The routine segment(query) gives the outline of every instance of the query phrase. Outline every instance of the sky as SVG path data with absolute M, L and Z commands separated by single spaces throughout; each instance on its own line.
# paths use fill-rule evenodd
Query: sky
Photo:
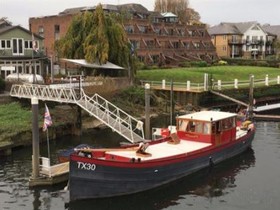
M 201 21 L 211 26 L 219 24 L 221 22 L 241 22 L 256 21 L 261 24 L 280 25 L 279 11 L 280 7 L 280 0 L 189 0 L 190 6 L 196 10 L 201 15 Z M 28 29 L 28 21 L 29 17 L 38 17 L 42 16 L 55 15 L 67 8 L 81 7 L 86 6 L 94 6 L 100 3 L 103 4 L 122 4 L 138 2 L 144 6 L 149 10 L 152 11 L 154 7 L 154 0 L 140 0 L 136 1 L 130 0 L 0 0 L 0 17 L 6 17 L 15 25 L 20 25 Z

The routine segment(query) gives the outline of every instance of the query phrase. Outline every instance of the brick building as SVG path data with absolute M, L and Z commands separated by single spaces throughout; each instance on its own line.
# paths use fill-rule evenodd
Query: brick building
M 217 55 L 210 36 L 207 31 L 206 26 L 202 24 L 198 25 L 187 25 L 179 23 L 177 16 L 171 13 L 165 13 L 149 12 L 146 8 L 139 4 L 126 4 L 122 5 L 102 5 L 104 12 L 115 12 L 119 13 L 126 11 L 128 17 L 124 23 L 124 28 L 127 33 L 127 37 L 133 46 L 132 50 L 140 60 L 149 65 L 165 65 L 172 64 L 176 65 L 186 61 L 199 61 L 204 60 L 210 63 L 217 59 Z M 33 17 L 29 19 L 30 30 L 37 33 L 44 38 L 45 43 L 44 43 L 46 55 L 53 58 L 57 61 L 56 54 L 54 50 L 54 42 L 61 37 L 64 36 L 70 24 L 73 17 L 80 12 L 89 11 L 94 11 L 96 7 L 82 7 L 80 8 L 67 9 L 57 15 L 40 17 Z

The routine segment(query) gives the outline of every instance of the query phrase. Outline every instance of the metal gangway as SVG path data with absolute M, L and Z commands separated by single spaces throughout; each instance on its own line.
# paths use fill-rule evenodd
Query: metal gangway
M 33 84 L 15 84 L 11 86 L 10 96 L 14 97 L 31 99 L 31 98 L 35 97 L 39 100 L 46 101 L 51 101 L 63 103 L 67 103 L 76 104 L 82 108 L 90 114 L 98 119 L 109 127 L 132 143 L 142 142 L 144 139 L 143 122 L 131 116 L 108 101 L 104 98 L 95 93 L 91 98 L 85 93 L 83 89 L 66 88 L 58 88 L 54 86 Z

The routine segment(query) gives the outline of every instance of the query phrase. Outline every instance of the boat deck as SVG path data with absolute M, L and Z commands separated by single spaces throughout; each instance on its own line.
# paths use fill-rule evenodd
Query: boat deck
M 167 142 L 163 142 L 158 144 L 152 145 L 149 146 L 146 150 L 147 153 L 151 154 L 151 156 L 141 156 L 142 161 L 149 160 L 164 158 L 172 156 L 180 155 L 189 153 L 198 150 L 211 146 L 211 144 L 209 143 L 205 143 L 186 140 L 181 140 L 180 143 L 176 144 L 170 144 Z M 124 151 L 109 151 L 105 153 L 107 154 L 114 155 L 123 157 L 131 159 L 132 158 L 138 159 L 140 156 L 137 156 L 135 151 L 128 151 L 122 150 Z

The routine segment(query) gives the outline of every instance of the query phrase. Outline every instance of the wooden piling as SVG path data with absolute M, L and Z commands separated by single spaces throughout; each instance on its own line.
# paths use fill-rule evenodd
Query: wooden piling
M 150 84 L 146 83 L 148 84 L 145 84 L 145 137 L 146 139 L 150 139 Z
M 38 98 L 33 97 L 31 100 L 32 108 L 32 152 L 33 150 L 32 157 L 32 175 L 31 179 L 37 179 L 39 176 L 39 135 L 38 116 Z

